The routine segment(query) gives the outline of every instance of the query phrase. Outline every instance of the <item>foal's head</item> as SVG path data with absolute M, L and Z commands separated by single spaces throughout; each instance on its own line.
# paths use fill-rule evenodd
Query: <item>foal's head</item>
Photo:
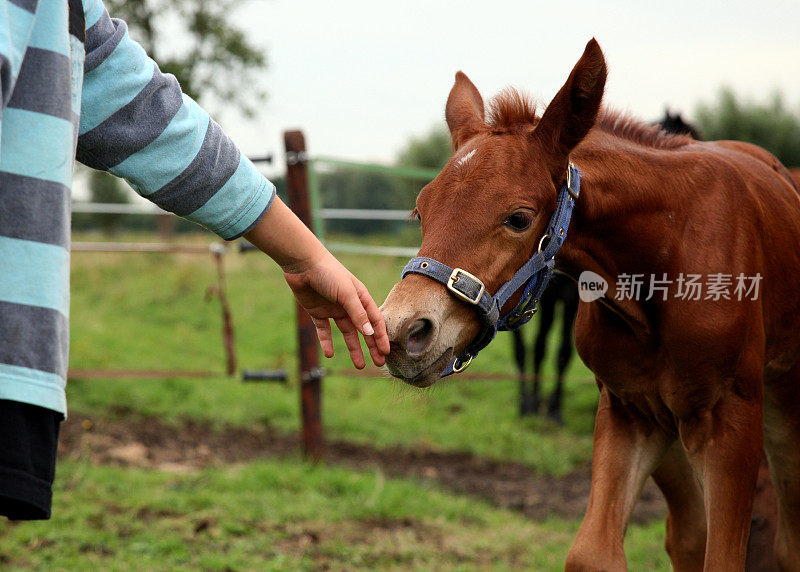
M 431 257 L 450 266 L 462 268 L 481 279 L 490 293 L 495 293 L 535 251 L 556 205 L 557 191 L 566 180 L 570 152 L 580 143 L 597 119 L 607 73 L 602 52 L 595 40 L 591 40 L 566 82 L 539 119 L 531 107 L 513 91 L 499 96 L 487 121 L 480 93 L 463 72 L 459 72 L 446 104 L 446 117 L 455 153 L 436 179 L 422 189 L 417 199 L 416 212 L 421 220 L 422 242 L 419 255 Z M 441 284 L 421 275 L 410 275 L 394 286 L 382 308 L 390 336 L 392 350 L 387 360 L 390 373 L 421 388 L 435 383 L 452 358 L 468 346 L 480 328 L 474 307 L 454 297 Z

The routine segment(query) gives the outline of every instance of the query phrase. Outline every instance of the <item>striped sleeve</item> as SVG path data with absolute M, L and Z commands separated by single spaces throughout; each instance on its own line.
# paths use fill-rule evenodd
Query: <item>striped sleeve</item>
M 241 236 L 263 218 L 274 199 L 274 187 L 237 148 L 216 122 L 190 98 L 182 93 L 177 81 L 172 75 L 162 73 L 158 67 L 130 37 L 125 22 L 111 18 L 100 0 L 84 0 L 87 27 L 83 93 L 77 157 L 84 164 L 125 178 L 137 192 L 166 210 L 201 224 L 227 240 Z
M 3 111 L 9 102 L 21 65 L 33 27 L 37 0 L 0 0 L 0 134 L 2 134 L 2 125 Z

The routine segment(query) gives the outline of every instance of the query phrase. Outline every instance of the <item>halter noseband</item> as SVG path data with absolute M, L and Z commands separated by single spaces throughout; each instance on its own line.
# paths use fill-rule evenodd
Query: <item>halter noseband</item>
M 553 272 L 554 258 L 566 238 L 574 206 L 580 191 L 580 171 L 570 162 L 566 182 L 559 191 L 556 208 L 545 233 L 540 240 L 537 251 L 493 296 L 486 291 L 484 283 L 474 275 L 462 268 L 452 268 L 431 258 L 423 257 L 412 258 L 402 271 L 402 279 L 412 273 L 426 276 L 444 285 L 451 294 L 468 304 L 475 306 L 482 324 L 481 331 L 460 355 L 454 357 L 443 373 L 442 377 L 463 371 L 477 354 L 491 342 L 498 330 L 515 330 L 528 322 L 536 311 L 539 300 Z M 499 312 L 505 304 L 522 287 L 522 297 L 512 311 L 501 317 Z

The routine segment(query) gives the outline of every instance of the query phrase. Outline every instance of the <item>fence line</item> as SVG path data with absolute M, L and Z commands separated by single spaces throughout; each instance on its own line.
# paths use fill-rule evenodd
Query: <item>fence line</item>
M 438 175 L 438 171 L 431 169 L 363 163 L 324 156 L 306 157 L 313 171 L 313 165 L 327 165 L 337 167 L 346 167 L 371 172 L 376 172 L 417 179 L 433 179 Z M 105 203 L 73 201 L 72 206 L 72 213 L 141 215 L 167 215 L 172 214 L 153 204 Z M 407 221 L 410 211 L 386 209 L 316 208 L 319 218 L 326 220 L 356 219 L 368 220 Z M 262 157 L 250 157 L 252 162 L 272 162 L 272 155 Z M 313 180 L 312 188 L 317 183 Z
M 325 244 L 329 251 L 353 254 L 365 254 L 394 257 L 404 257 L 408 258 L 415 257 L 418 252 L 418 248 L 408 247 L 376 246 L 377 245 L 363 245 L 355 243 L 348 243 L 331 242 Z
M 101 203 L 76 201 L 72 203 L 72 213 L 104 214 L 145 215 L 169 215 L 173 214 L 154 205 L 121 203 Z M 407 221 L 410 213 L 408 210 L 390 209 L 363 209 L 341 208 L 323 208 L 318 210 L 320 218 L 327 220 L 353 219 L 366 220 Z
M 208 287 L 206 291 L 206 300 L 210 300 L 213 295 L 220 300 L 223 329 L 222 338 L 226 359 L 225 375 L 233 375 L 236 371 L 236 362 L 234 342 L 234 330 L 232 314 L 227 300 L 224 269 L 224 256 L 230 249 L 226 243 L 218 242 L 204 245 L 164 243 L 98 242 L 73 242 L 70 247 L 72 252 L 165 253 L 209 254 L 213 256 L 217 270 L 217 285 Z M 174 370 L 78 370 L 72 368 L 68 370 L 68 379 L 115 377 L 211 377 L 221 375 L 218 371 Z
M 301 131 L 284 132 L 290 206 L 297 211 L 298 215 L 322 239 L 322 224 L 314 224 L 326 219 L 348 219 L 402 221 L 408 220 L 408 212 L 403 210 L 377 209 L 323 209 L 319 203 L 319 182 L 314 166 L 344 167 L 417 179 L 432 180 L 440 173 L 436 170 L 362 163 L 322 156 L 309 157 L 305 150 L 305 141 Z M 311 459 L 318 460 L 324 456 L 325 450 L 321 411 L 322 380 L 326 372 L 319 367 L 319 351 L 313 325 L 307 313 L 298 307 L 296 327 L 298 338 L 298 358 L 301 400 L 302 440 L 304 450 Z M 73 243 L 72 250 L 79 251 L 213 253 L 219 266 L 220 292 L 224 292 L 224 280 L 221 272 L 222 256 L 230 249 L 223 242 L 209 245 L 189 245 L 154 243 Z M 329 242 L 326 247 L 335 252 L 409 258 L 417 255 L 417 247 L 368 245 L 353 243 Z M 73 205 L 73 212 L 163 215 L 171 214 L 153 205 L 83 203 L 77 202 Z M 73 371 L 72 375 L 91 377 L 121 376 L 148 377 L 156 374 L 165 376 L 183 373 L 195 377 L 205 377 L 214 374 L 210 372 L 118 371 Z M 497 380 L 520 379 L 512 374 L 474 374 L 461 375 L 459 379 L 492 379 Z M 285 379 L 286 372 L 254 372 L 253 379 Z M 372 368 L 364 372 L 350 371 L 332 371 L 351 375 L 385 377 L 383 371 Z M 244 252 L 256 249 L 247 243 L 240 246 L 239 251 Z M 223 316 L 226 325 L 231 316 L 224 315 L 227 310 L 227 303 L 223 301 Z M 224 338 L 228 351 L 233 349 L 232 339 Z
M 336 216 L 326 217 L 326 211 L 343 211 L 347 209 L 322 209 L 319 177 L 316 166 L 344 167 L 374 173 L 387 174 L 414 179 L 432 180 L 438 175 L 438 171 L 432 169 L 398 166 L 391 166 L 372 163 L 365 163 L 326 156 L 311 156 L 304 154 L 287 155 L 287 163 L 291 164 L 301 162 L 307 166 L 308 176 L 308 189 L 312 210 L 312 217 L 318 238 L 325 243 L 325 236 L 324 219 L 329 218 L 340 218 Z M 374 209 L 352 209 L 355 215 L 350 218 L 358 218 L 364 220 L 402 220 L 407 218 L 407 213 L 399 214 L 403 211 L 393 211 Z
M 90 369 L 76 369 L 70 368 L 68 372 L 68 376 L 70 380 L 81 379 L 104 379 L 113 378 L 118 379 L 123 378 L 173 378 L 180 377 L 206 379 L 207 378 L 218 377 L 225 374 L 218 371 L 194 370 L 112 370 Z
M 101 203 L 74 201 L 72 204 L 72 213 L 111 214 L 140 215 L 168 215 L 173 214 L 154 205 L 142 204 L 116 203 Z
M 397 221 L 408 221 L 409 217 L 410 211 L 406 210 L 378 209 L 363 209 L 341 208 L 324 208 L 319 210 L 320 218 L 327 220 L 344 219 L 374 220 Z
M 166 243 L 143 243 L 121 242 L 73 242 L 70 249 L 74 252 L 143 252 L 166 253 L 213 254 L 222 254 L 226 252 L 228 248 L 225 244 L 217 242 L 205 245 L 178 244 Z
M 393 166 L 370 163 L 364 163 L 325 156 L 312 156 L 307 159 L 310 164 L 327 165 L 338 167 L 346 167 L 371 172 L 395 175 L 408 178 L 433 180 L 439 174 L 438 170 L 423 168 L 399 166 Z

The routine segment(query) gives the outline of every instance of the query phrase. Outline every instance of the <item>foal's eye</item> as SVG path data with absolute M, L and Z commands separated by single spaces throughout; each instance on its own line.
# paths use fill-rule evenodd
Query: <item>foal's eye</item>
M 503 221 L 505 225 L 516 231 L 524 231 L 528 229 L 532 223 L 533 220 L 530 214 L 523 212 L 516 212 Z

